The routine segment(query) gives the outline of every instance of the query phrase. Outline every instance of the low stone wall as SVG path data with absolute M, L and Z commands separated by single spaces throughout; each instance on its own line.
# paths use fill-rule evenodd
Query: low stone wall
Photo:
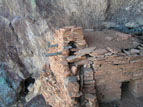
M 121 86 L 122 82 L 129 81 L 131 86 L 130 85 L 130 90 L 131 88 L 133 94 L 137 97 L 139 97 L 143 95 L 143 86 L 142 88 L 143 82 L 141 81 L 143 77 L 143 57 L 139 56 L 108 56 L 110 57 L 101 58 L 97 59 L 94 63 L 94 68 L 96 71 L 95 73 L 96 85 L 98 93 L 98 98 L 100 101 L 107 102 L 115 100 L 120 100 L 121 98 Z

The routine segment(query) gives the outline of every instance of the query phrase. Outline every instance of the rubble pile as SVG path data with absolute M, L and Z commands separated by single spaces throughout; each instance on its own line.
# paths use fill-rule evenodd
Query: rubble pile
M 88 30 L 82 31 L 82 29 L 78 27 L 66 27 L 55 31 L 54 40 L 50 40 L 49 50 L 47 55 L 49 58 L 49 64 L 45 65 L 44 70 L 45 71 L 41 76 L 40 80 L 42 84 L 41 85 L 41 93 L 45 98 L 47 103 L 54 107 L 79 107 L 83 106 L 90 107 L 98 107 L 98 102 L 107 102 L 115 100 L 121 99 L 121 86 L 122 82 L 126 81 L 130 81 L 130 91 L 137 97 L 143 94 L 143 89 L 142 85 L 143 83 L 142 79 L 143 73 L 143 46 L 137 38 L 130 35 L 121 33 L 116 31 L 108 30 L 102 31 L 96 31 Z

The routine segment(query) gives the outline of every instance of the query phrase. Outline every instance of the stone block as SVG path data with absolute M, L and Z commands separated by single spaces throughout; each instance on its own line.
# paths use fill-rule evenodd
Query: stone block
M 75 51 L 75 55 L 77 55 L 80 56 L 78 55 L 82 56 L 88 54 L 89 54 L 94 50 L 95 50 L 96 47 L 92 47 L 90 48 L 85 48 L 80 50 L 76 52 Z
M 85 57 L 79 56 L 69 56 L 67 59 L 68 62 L 74 62 L 79 61 L 83 59 L 85 59 Z
M 129 88 L 130 92 L 136 97 L 141 97 L 143 94 L 143 79 L 138 79 L 140 80 L 136 80 L 130 81 Z

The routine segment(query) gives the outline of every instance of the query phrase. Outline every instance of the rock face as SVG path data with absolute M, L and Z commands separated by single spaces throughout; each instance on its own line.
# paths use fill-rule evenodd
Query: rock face
M 19 87 L 19 86 L 21 79 L 20 77 L 16 76 L 15 76 L 14 72 L 11 72 L 11 75 L 9 69 L 7 65 L 1 64 L 0 67 L 0 105 L 3 106 L 9 105 L 13 103 L 16 99 L 16 91 Z
M 25 103 L 24 107 L 51 107 L 47 105 L 46 104 L 45 100 L 42 95 L 39 95 L 35 97 L 30 101 L 26 104 Z
M 141 23 L 143 22 L 139 19 L 142 17 L 142 9 L 143 1 L 139 0 L 125 0 L 127 1 L 121 0 L 110 0 L 110 4 L 109 15 L 112 15 L 108 17 L 110 18 L 118 23 L 120 22 L 123 23 L 128 26 L 130 27 L 134 26 L 135 28 L 137 23 L 137 25 L 142 25 Z M 136 17 L 137 16 L 139 17 Z
M 127 27 L 136 27 L 142 25 L 143 25 L 142 14 L 141 14 L 143 11 L 142 7 L 143 3 L 141 0 L 80 0 L 76 1 L 70 0 L 57 0 L 51 1 L 53 0 L 48 1 L 44 0 L 36 0 L 37 4 L 37 5 L 39 8 L 40 14 L 49 22 L 50 26 L 60 27 L 66 25 L 75 25 L 80 26 L 84 28 L 96 28 L 96 29 L 104 27 L 102 25 L 104 22 L 112 22 L 112 24 L 110 23 L 110 27 L 115 27 L 119 24 L 120 25 L 124 25 Z
M 47 38 L 48 26 L 47 26 L 45 21 L 38 15 L 38 11 L 36 14 L 36 3 L 33 1 L 25 0 L 27 1 L 10 0 L 12 1 L 6 0 L 0 0 L 0 67 L 1 65 L 0 74 L 0 98 L 0 105 L 10 106 L 10 105 L 20 98 L 20 93 L 25 93 L 26 88 L 29 87 L 26 85 L 31 84 L 26 82 L 26 80 L 30 77 L 34 79 L 38 78 L 40 73 L 42 70 L 42 68 L 47 61 L 47 60 L 44 55 L 46 53 L 47 43 Z

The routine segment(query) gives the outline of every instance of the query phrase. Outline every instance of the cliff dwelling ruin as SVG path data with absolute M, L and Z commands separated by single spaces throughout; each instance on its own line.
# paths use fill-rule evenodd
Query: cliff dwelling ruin
M 143 0 L 0 0 L 0 107 L 143 107 Z
M 55 31 L 54 38 L 55 39 L 51 39 L 47 56 L 49 57 L 49 64 L 44 67 L 45 72 L 41 76 L 40 80 L 42 81 L 41 93 L 49 104 L 54 107 L 80 107 L 84 106 L 89 107 L 98 107 L 98 102 L 109 102 L 117 100 L 121 100 L 124 93 L 125 86 L 127 87 L 127 91 L 130 91 L 134 97 L 138 97 L 143 96 L 143 45 L 141 40 L 140 42 L 137 36 L 132 36 L 128 34 L 121 33 L 113 30 L 95 31 L 89 29 L 83 30 L 79 27 L 66 27 Z

